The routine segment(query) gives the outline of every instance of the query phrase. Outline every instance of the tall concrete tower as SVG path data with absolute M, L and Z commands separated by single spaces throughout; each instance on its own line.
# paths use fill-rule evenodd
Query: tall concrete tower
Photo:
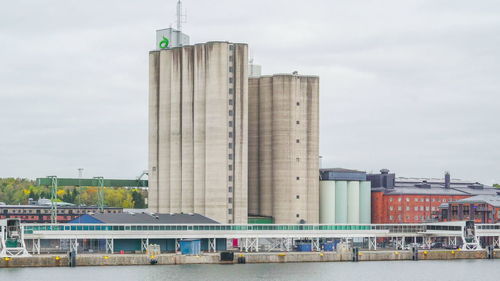
M 263 76 L 249 79 L 249 142 L 248 149 L 249 173 L 248 185 L 249 215 L 271 216 L 274 218 L 275 223 L 319 223 L 319 78 L 315 76 L 301 76 L 294 74 L 279 74 L 271 76 Z
M 248 122 L 248 45 L 225 42 L 208 42 L 208 43 L 151 51 L 149 57 L 149 202 L 150 211 L 162 213 L 198 213 L 209 217 L 222 223 L 247 223 L 247 190 Z

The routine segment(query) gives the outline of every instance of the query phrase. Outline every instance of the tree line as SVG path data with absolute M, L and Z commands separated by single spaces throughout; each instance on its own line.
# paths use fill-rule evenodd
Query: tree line
M 29 197 L 35 201 L 43 198 L 51 199 L 51 192 L 50 187 L 44 186 L 37 186 L 33 180 L 18 178 L 0 178 L 0 201 L 10 205 L 29 204 Z M 110 188 L 104 187 L 104 205 L 110 207 L 135 208 L 146 208 L 145 198 L 147 198 L 147 191 L 140 189 L 133 189 L 120 187 Z M 97 205 L 97 187 L 92 186 L 88 187 L 73 187 L 58 187 L 57 196 L 59 201 L 81 205 L 92 206 Z

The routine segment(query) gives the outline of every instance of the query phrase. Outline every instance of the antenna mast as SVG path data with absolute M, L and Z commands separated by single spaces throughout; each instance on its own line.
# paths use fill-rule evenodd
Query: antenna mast
M 178 0 L 177 5 L 177 29 L 180 33 L 182 30 L 182 12 L 182 4 L 180 0 Z

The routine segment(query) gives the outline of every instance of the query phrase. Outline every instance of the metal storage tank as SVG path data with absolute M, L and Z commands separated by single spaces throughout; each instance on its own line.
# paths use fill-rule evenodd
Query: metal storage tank
M 349 221 L 347 216 L 348 212 L 348 208 L 347 201 L 348 203 L 347 192 L 347 181 L 336 181 L 335 184 L 335 223 L 338 224 L 345 224 Z
M 350 224 L 358 224 L 360 220 L 360 182 L 358 181 L 349 181 L 348 184 L 347 189 L 348 209 L 347 218 L 347 222 Z
M 364 224 L 370 224 L 371 222 L 371 182 L 369 181 L 361 181 L 360 184 L 359 207 L 360 205 L 359 223 Z
M 335 181 L 320 181 L 320 205 L 319 224 L 335 224 Z

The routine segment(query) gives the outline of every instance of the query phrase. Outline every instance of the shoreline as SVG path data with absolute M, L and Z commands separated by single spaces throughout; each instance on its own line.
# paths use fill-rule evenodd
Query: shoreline
M 340 252 L 274 252 L 246 253 L 234 252 L 234 257 L 232 261 L 220 261 L 220 253 L 203 253 L 199 255 L 184 255 L 172 253 L 161 254 L 157 256 L 157 265 L 207 264 L 239 264 L 239 258 L 244 258 L 245 263 L 291 263 L 314 262 L 353 262 L 354 255 L 350 252 L 338 253 Z M 76 258 L 76 266 L 117 266 L 140 265 L 150 265 L 149 258 L 146 254 L 79 254 Z M 0 258 L 0 268 L 41 267 L 68 267 L 68 256 L 64 254 L 59 255 L 50 254 L 46 255 L 36 255 L 27 257 Z M 488 259 L 488 254 L 486 250 L 472 251 L 450 250 L 429 250 L 429 251 L 418 251 L 418 260 L 445 260 L 468 259 Z M 358 257 L 358 262 L 371 261 L 398 261 L 402 260 L 413 261 L 413 253 L 410 251 L 400 251 L 388 250 L 386 251 L 360 251 Z M 493 259 L 500 259 L 500 249 L 493 250 Z

